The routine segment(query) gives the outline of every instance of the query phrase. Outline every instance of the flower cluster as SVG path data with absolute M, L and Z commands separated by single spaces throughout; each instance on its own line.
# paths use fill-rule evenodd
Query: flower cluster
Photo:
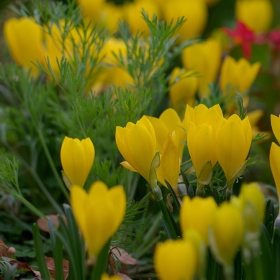
M 252 130 L 248 117 L 242 120 L 235 113 L 227 119 L 223 117 L 222 110 L 218 104 L 208 109 L 205 105 L 201 104 L 193 108 L 188 105 L 185 112 L 185 117 L 182 122 L 174 110 L 170 109 L 165 110 L 159 118 L 143 116 L 136 124 L 128 123 L 125 128 L 119 127 L 116 128 L 116 140 L 118 148 L 126 161 L 122 163 L 123 166 L 139 173 L 153 186 L 150 178 L 152 163 L 157 151 L 160 153 L 160 163 L 157 170 L 157 176 L 159 181 L 166 186 L 165 179 L 172 186 L 176 193 L 178 193 L 178 179 L 184 146 L 187 145 L 189 153 L 197 178 L 197 186 L 198 190 L 211 183 L 212 170 L 217 161 L 223 169 L 227 182 L 228 192 L 231 192 L 232 185 L 239 176 L 241 176 L 246 166 L 246 159 L 248 155 L 252 140 Z
M 212 197 L 203 198 L 197 197 L 190 199 L 187 195 L 183 200 L 180 212 L 180 220 L 183 239 L 168 241 L 157 245 L 154 256 L 155 267 L 160 279 L 193 279 L 195 274 L 203 278 L 205 277 L 207 252 L 209 246 L 215 258 L 224 268 L 225 276 L 231 278 L 233 274 L 233 261 L 239 249 L 250 259 L 259 252 L 259 240 L 261 225 L 264 215 L 264 196 L 257 183 L 243 184 L 239 197 L 232 197 L 231 202 L 224 202 L 218 206 Z

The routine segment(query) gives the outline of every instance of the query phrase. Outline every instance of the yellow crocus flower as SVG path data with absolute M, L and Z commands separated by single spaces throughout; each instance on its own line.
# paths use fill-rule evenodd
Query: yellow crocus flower
M 278 117 L 274 115 L 271 115 L 271 124 L 272 130 L 274 135 L 277 140 L 278 143 L 280 143 L 280 114 Z
M 243 93 L 249 90 L 255 80 L 260 68 L 261 64 L 258 62 L 252 64 L 244 58 L 242 58 L 237 61 L 233 58 L 229 56 L 227 56 L 222 64 L 220 78 L 220 87 L 223 92 L 224 96 L 227 96 L 229 101 L 235 96 L 236 91 Z
M 36 63 L 36 60 L 44 64 L 43 41 L 43 31 L 42 27 L 33 20 L 29 18 L 22 17 L 18 19 L 16 18 L 11 18 L 6 21 L 4 25 L 4 36 L 8 46 L 11 54 L 13 58 L 18 65 L 23 66 L 27 70 L 31 69 L 32 76 L 37 77 L 40 73 L 39 69 L 32 63 Z
M 193 71 L 197 73 L 199 92 L 200 97 L 204 98 L 209 96 L 210 94 L 209 84 L 215 82 L 217 77 L 218 71 L 220 67 L 222 55 L 222 49 L 221 44 L 216 40 L 211 38 L 203 42 L 192 45 L 188 47 L 182 51 L 182 62 L 185 68 Z
M 104 273 L 103 275 L 102 273 L 101 280 L 123 280 L 123 278 L 117 275 L 109 276 L 108 274 Z
M 216 138 L 215 131 L 211 125 L 205 124 L 200 125 L 196 126 L 193 122 L 190 122 L 190 126 L 188 132 L 187 140 L 188 150 L 196 173 L 197 179 L 197 185 L 199 189 L 202 185 L 207 185 L 210 183 L 212 175 L 212 169 L 216 163 L 217 159 L 215 153 L 215 148 Z
M 167 1 L 163 2 L 162 9 L 163 14 L 164 18 L 167 22 L 171 22 L 171 20 L 177 19 L 183 17 L 188 20 L 186 21 L 177 32 L 177 35 L 179 35 L 178 42 L 182 42 L 193 37 L 200 35 L 203 31 L 207 21 L 208 16 L 208 12 L 206 3 L 202 0 L 188 0 L 184 1 L 178 0 L 173 1 Z
M 264 32 L 268 31 L 269 28 L 272 21 L 273 15 L 273 8 L 272 4 L 270 0 L 237 0 L 236 3 L 235 11 L 237 20 L 238 20 L 244 23 L 247 27 L 256 32 Z
M 277 144 L 273 143 L 271 145 L 269 158 L 270 164 L 270 166 L 274 180 L 276 186 L 278 197 L 279 203 L 280 205 L 280 148 Z M 280 206 L 279 209 L 279 213 L 278 217 L 280 217 Z
M 164 280 L 189 280 L 193 279 L 197 266 L 197 256 L 196 251 L 194 245 L 190 241 L 184 240 L 179 240 L 173 241 L 169 240 L 162 243 L 157 244 L 154 255 L 154 265 L 159 279 Z
M 181 159 L 183 149 L 186 139 L 186 133 L 181 120 L 178 114 L 174 109 L 170 108 L 168 108 L 161 114 L 159 118 L 152 117 L 148 116 L 147 117 L 152 124 L 154 128 L 156 135 L 158 147 L 158 148 L 161 152 L 164 146 L 165 142 L 165 141 L 169 133 L 171 133 L 172 139 L 178 150 Z
M 203 104 L 199 104 L 193 108 L 187 105 L 183 122 L 183 125 L 186 130 L 187 134 L 188 133 L 190 122 L 193 122 L 196 126 L 204 124 L 208 124 L 212 126 L 213 128 L 216 127 L 223 117 L 223 113 L 221 108 L 219 104 L 217 104 L 211 107 L 212 108 L 208 108 Z
M 93 258 L 97 257 L 103 247 L 118 229 L 124 217 L 126 209 L 126 198 L 124 190 L 122 186 L 116 186 L 109 189 L 103 182 L 97 181 L 91 185 L 89 192 L 88 194 L 81 186 L 73 185 L 70 191 L 70 200 L 74 216 L 81 231 L 88 248 L 89 256 Z
M 155 131 L 151 123 L 147 117 L 143 116 L 136 124 L 129 122 L 125 128 L 118 126 L 116 128 L 116 132 L 115 137 L 117 146 L 120 152 L 126 161 L 121 163 L 124 167 L 130 170 L 137 172 L 145 178 L 150 183 L 150 169 L 155 155 L 157 151 L 156 136 Z
M 224 119 L 222 125 L 220 129 L 217 133 L 216 148 L 216 153 L 217 159 L 223 170 L 225 174 L 227 180 L 228 186 L 228 191 L 231 192 L 231 189 L 234 182 L 243 172 L 246 166 L 245 160 L 248 155 L 251 144 L 252 138 L 252 131 L 250 123 L 248 117 L 242 120 L 240 119 L 238 115 L 234 114 L 228 120 Z
M 172 139 L 171 133 L 169 133 L 166 139 L 161 153 L 160 164 L 160 165 L 157 171 L 157 175 L 158 181 L 162 184 L 167 187 L 165 180 L 169 183 L 177 195 L 178 193 L 178 179 L 180 171 L 180 157 L 179 153 L 178 148 L 174 143 Z
M 123 8 L 124 10 L 124 17 L 128 24 L 131 32 L 134 36 L 139 32 L 145 34 L 143 35 L 148 36 L 150 33 L 149 28 L 147 24 L 143 18 L 141 12 L 143 8 L 145 10 L 144 11 L 148 13 L 148 16 L 150 20 L 152 19 L 153 15 L 159 15 L 159 10 L 158 6 L 154 1 L 144 0 L 134 0 L 133 2 L 129 2 L 125 4 Z
M 170 77 L 169 84 L 172 84 L 169 91 L 170 101 L 172 107 L 181 115 L 181 114 L 185 109 L 186 104 L 193 106 L 195 102 L 195 95 L 198 88 L 198 77 L 196 76 L 191 72 L 184 69 L 182 71 L 179 67 L 175 67 L 172 72 Z
M 180 218 L 181 230 L 183 234 L 189 229 L 193 229 L 197 231 L 202 237 L 207 246 L 209 242 L 208 235 L 209 229 L 212 225 L 215 213 L 218 207 L 213 197 L 202 198 L 197 196 L 192 199 L 186 195 L 183 199 L 182 205 L 180 211 Z
M 91 169 L 94 161 L 95 154 L 95 150 L 92 141 L 88 138 L 82 140 L 70 138 L 66 136 L 63 141 L 61 148 L 60 155 L 63 171 L 64 175 L 66 175 L 66 182 L 70 179 L 70 182 L 66 183 L 69 189 L 72 185 L 77 185 L 83 187 Z
M 225 268 L 225 273 L 232 273 L 233 271 L 231 270 L 235 256 L 242 243 L 243 238 L 244 234 L 244 224 L 242 216 L 239 210 L 233 205 L 229 203 L 225 202 L 217 209 L 214 216 L 212 226 L 210 230 L 209 235 L 210 246 L 213 253 L 217 261 L 219 261 Z
M 90 22 L 93 24 L 98 23 L 100 19 L 100 16 L 105 4 L 105 0 L 77 0 L 77 2 L 82 11 L 82 14 L 85 19 L 86 23 Z

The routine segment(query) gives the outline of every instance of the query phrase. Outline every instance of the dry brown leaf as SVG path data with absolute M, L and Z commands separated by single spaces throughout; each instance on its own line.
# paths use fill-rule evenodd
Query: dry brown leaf
M 48 220 L 46 220 L 49 219 L 50 219 L 57 228 L 59 226 L 59 222 L 58 215 L 47 215 L 47 219 L 46 218 L 44 218 L 42 217 L 37 220 L 37 224 L 40 229 L 46 232 L 49 232 Z M 64 221 L 66 221 L 66 217 L 62 215 L 60 215 Z
M 3 256 L 11 258 L 15 253 L 16 252 L 15 248 L 11 247 L 9 247 L 4 243 L 2 239 L 0 239 L 0 256 Z
M 33 271 L 30 266 L 26 263 L 15 260 L 9 260 L 9 263 L 12 265 L 17 264 L 17 269 L 20 270 L 29 271 L 33 272 Z
M 45 257 L 47 267 L 50 272 L 51 275 L 54 280 L 55 278 L 55 263 L 53 258 L 49 257 Z M 67 260 L 63 260 L 63 265 L 64 279 L 66 280 L 68 279 L 69 269 L 69 261 Z
M 118 277 L 119 276 L 124 280 L 133 280 L 131 278 L 126 275 L 121 273 L 117 273 Z
M 115 246 L 112 250 L 113 253 L 115 254 L 122 264 L 131 265 L 136 265 L 137 261 L 128 253 L 124 250 L 120 248 L 116 247 Z

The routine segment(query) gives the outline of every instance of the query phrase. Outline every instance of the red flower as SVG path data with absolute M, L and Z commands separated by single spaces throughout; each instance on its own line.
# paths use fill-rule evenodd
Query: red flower
M 254 32 L 246 26 L 243 22 L 239 21 L 238 21 L 236 26 L 235 29 L 233 29 L 223 28 L 223 30 L 227 35 L 231 37 L 236 45 L 241 45 L 242 51 L 245 58 L 250 59 L 251 55 L 251 52 L 252 44 L 258 42 L 258 41 Z

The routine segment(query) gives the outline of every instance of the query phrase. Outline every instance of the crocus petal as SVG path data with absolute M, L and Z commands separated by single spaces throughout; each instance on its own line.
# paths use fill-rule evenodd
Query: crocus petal
M 279 144 L 280 142 L 280 116 L 278 117 L 274 115 L 271 115 L 271 124 L 273 133 L 276 138 L 278 142 Z
M 89 255 L 93 257 L 97 257 L 102 248 L 108 241 L 110 237 L 114 234 L 121 223 L 125 214 L 126 202 L 125 194 L 123 188 L 120 186 L 115 186 L 110 189 L 103 183 L 99 181 L 92 184 L 88 194 L 81 188 L 77 186 L 72 186 L 70 194 L 71 203 L 74 215 L 81 230 L 84 238 L 88 246 Z
M 270 161 L 270 166 L 275 183 L 277 190 L 279 201 L 280 199 L 280 147 L 274 143 L 272 143 L 270 151 L 269 159 Z
M 180 218 L 181 230 L 183 233 L 189 229 L 194 229 L 202 236 L 205 243 L 208 244 L 208 233 L 209 229 L 212 224 L 214 217 L 214 215 L 218 207 L 213 197 L 209 197 L 205 198 L 197 197 L 191 199 L 186 195 L 183 200 L 182 205 L 180 211 Z
M 193 279 L 197 264 L 197 255 L 195 249 L 193 245 L 190 241 L 182 240 L 170 241 L 172 240 L 167 240 L 166 242 L 158 244 L 155 250 L 154 259 L 155 269 L 160 279 L 165 280 L 183 280 L 189 280 Z
M 86 180 L 91 169 L 94 160 L 95 152 L 93 144 L 89 138 L 85 139 L 81 141 L 78 139 L 74 139 L 67 137 L 65 137 L 62 144 L 60 154 L 63 170 L 66 175 L 73 184 L 83 187 Z
M 217 136 L 217 157 L 218 161 L 223 169 L 226 177 L 229 182 L 232 176 L 245 160 L 249 150 L 245 145 L 245 137 L 241 125 L 236 123 L 232 121 L 227 123 L 219 132 Z
M 177 192 L 178 194 L 178 180 L 180 169 L 180 160 L 178 152 L 178 149 L 172 140 L 171 135 L 169 134 L 166 139 L 164 147 L 161 156 L 159 170 L 158 168 L 157 174 L 158 179 L 165 187 L 166 185 L 164 181 L 164 180 L 168 181 L 168 182 L 174 190 L 176 194 Z

